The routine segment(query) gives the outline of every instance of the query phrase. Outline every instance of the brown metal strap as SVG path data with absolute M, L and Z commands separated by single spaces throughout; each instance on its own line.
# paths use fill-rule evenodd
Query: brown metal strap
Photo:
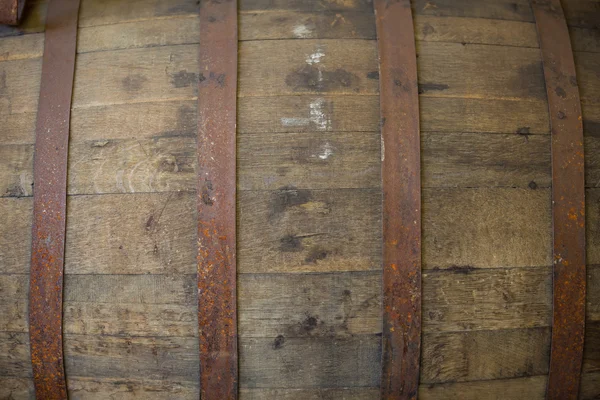
M 383 305 L 382 366 L 381 399 L 415 399 L 418 393 L 421 333 L 421 205 L 419 117 L 416 54 L 412 15 L 409 0 L 374 0 L 379 53 L 383 198 Z
M 34 196 L 30 279 L 29 324 L 31 355 L 36 396 L 40 399 L 67 399 L 67 393 L 63 360 L 62 335 L 62 310 L 64 253 L 66 214 L 67 162 L 71 102 L 75 62 L 79 0 L 50 0 L 47 13 L 45 40 L 36 130 L 34 165 Z
M 532 4 L 540 43 L 547 93 L 551 126 L 553 242 L 553 319 L 550 366 L 547 399 L 577 399 L 582 362 L 585 324 L 586 273 L 585 268 L 585 201 L 583 135 L 581 107 L 573 55 L 568 30 L 560 0 L 533 0 Z
M 25 4 L 25 0 L 0 0 L 0 24 L 14 25 L 18 24 L 22 14 Z
M 215 400 L 236 399 L 238 382 L 236 286 L 236 112 L 237 76 L 237 4 L 235 0 L 224 1 L 202 0 L 200 10 L 200 67 L 198 101 L 198 183 L 197 187 L 198 205 L 198 314 L 200 343 L 201 395 L 202 400 Z

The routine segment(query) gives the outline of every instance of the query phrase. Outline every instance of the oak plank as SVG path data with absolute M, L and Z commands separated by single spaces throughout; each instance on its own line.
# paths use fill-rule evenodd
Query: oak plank
M 375 41 L 333 40 L 265 40 L 240 43 L 240 96 L 273 95 L 304 93 L 373 94 L 379 90 L 374 80 L 365 79 L 360 76 L 376 69 Z M 435 42 L 417 42 L 420 92 L 423 96 L 512 99 L 521 99 L 545 102 L 545 89 L 539 50 L 532 48 L 511 47 Z M 345 61 L 352 55 L 354 60 L 350 67 Z
M 525 0 L 438 0 L 416 0 L 412 2 L 413 13 L 420 15 L 431 15 L 447 17 L 467 17 L 508 20 L 512 20 L 534 22 L 533 16 L 529 2 Z
M 600 189 L 596 188 L 586 190 L 586 199 L 585 197 L 586 205 L 586 263 L 589 265 L 600 265 Z
M 259 134 L 239 136 L 238 142 L 239 190 L 273 190 L 287 185 L 299 188 L 317 189 L 338 188 L 380 188 L 380 147 L 381 141 L 378 133 L 351 132 L 335 134 L 317 132 L 313 133 Z
M 301 388 L 295 389 L 266 389 L 248 388 L 242 387 L 240 390 L 240 398 L 244 400 L 261 400 L 266 399 L 297 400 L 312 400 L 333 399 L 356 400 L 376 400 L 380 398 L 380 391 L 378 387 L 349 388 L 315 389 L 305 389 Z
M 194 178 L 196 174 L 196 161 L 195 140 L 192 136 L 178 138 L 156 138 L 149 140 L 102 140 L 78 142 L 74 142 L 70 145 L 69 156 L 72 161 L 68 169 L 68 194 L 159 192 L 187 190 L 192 191 L 194 187 Z
M 551 236 L 550 193 L 548 189 L 481 189 L 425 189 L 423 193 L 423 269 L 463 267 L 485 268 L 506 267 L 545 266 L 551 265 Z
M 0 123 L 2 126 L 2 134 L 0 138 L 0 145 L 23 144 L 29 144 L 34 143 L 36 118 L 36 112 L 23 112 L 25 113 L 5 114 L 0 113 Z
M 599 75 L 600 67 L 600 53 L 584 52 L 574 52 L 574 56 L 577 76 L 577 81 L 579 88 L 580 96 L 582 104 L 592 104 L 596 105 L 600 104 L 600 79 Z
M 600 321 L 600 265 L 587 265 L 587 275 L 586 312 L 586 319 L 589 321 Z
M 546 327 L 551 325 L 551 302 L 552 296 L 550 267 L 529 268 L 460 269 L 429 271 L 423 274 L 423 332 L 438 332 Z
M 185 17 L 198 14 L 199 8 L 198 4 L 196 0 L 174 0 L 167 2 L 159 0 L 130 0 L 125 3 L 118 0 L 105 0 L 101 1 L 93 0 L 82 1 L 79 19 L 79 27 L 84 27 L 116 24 L 128 22 L 145 21 L 153 21 L 147 23 L 152 24 L 158 19 L 165 19 L 177 17 Z
M 192 13 L 184 17 L 147 20 L 140 20 L 92 26 L 87 25 L 99 22 L 98 19 L 82 20 L 84 27 L 80 24 L 77 40 L 77 54 L 101 51 L 129 49 L 147 47 L 166 46 L 199 43 L 199 16 Z M 111 13 L 123 8 L 115 3 L 111 9 Z
M 600 394 L 600 372 L 588 372 L 590 373 L 583 372 L 581 376 L 580 391 L 580 400 L 590 400 L 597 399 Z
M 37 106 L 39 94 L 41 71 L 41 58 L 32 58 L 28 59 L 19 59 L 8 61 L 0 62 L 0 115 L 23 113 L 24 112 L 37 112 Z
M 422 352 L 421 383 L 426 384 L 459 381 L 472 381 L 496 379 L 503 379 L 547 374 L 550 349 L 550 328 L 534 328 L 530 329 L 479 331 L 452 333 L 430 333 L 423 336 Z
M 29 337 L 27 333 L 9 332 L 0 332 L 0 376 L 6 377 L 27 378 L 32 378 L 32 373 L 30 353 Z
M 250 388 L 293 388 L 328 387 L 369 386 L 373 387 L 378 384 L 380 372 L 380 337 L 373 335 L 366 336 L 362 335 L 345 338 L 291 338 L 280 341 L 269 338 L 247 338 L 241 337 L 239 341 L 240 385 Z
M 419 41 L 442 42 L 454 42 L 463 44 L 488 44 L 495 45 L 539 48 L 535 24 L 528 22 L 483 18 L 462 17 L 427 15 L 416 14 L 414 18 L 415 28 L 415 39 Z
M 372 270 L 380 268 L 379 208 L 381 194 L 378 189 L 312 190 L 289 187 L 274 191 L 241 191 L 238 200 L 240 229 L 239 252 L 240 273 Z M 68 198 L 68 210 L 66 260 L 66 273 L 190 273 L 194 264 L 195 231 L 193 221 L 193 194 L 181 192 L 128 195 L 76 196 Z M 550 265 L 550 194 L 547 189 L 467 188 L 424 189 L 424 212 L 423 216 L 424 248 L 423 260 L 425 269 L 465 266 L 480 268 L 539 266 Z M 20 242 L 29 240 L 31 199 L 1 199 L 0 204 L 13 215 L 17 224 L 0 226 L 10 236 L 4 235 L 3 272 L 28 272 L 28 251 Z M 596 250 L 600 248 L 600 239 L 592 219 L 588 221 L 589 263 L 598 264 Z
M 288 133 L 319 131 L 324 132 L 377 132 L 379 127 L 379 96 L 346 96 L 324 95 L 320 96 L 298 95 L 296 96 L 262 96 L 242 97 L 238 99 L 238 134 L 255 133 Z M 374 70 L 371 80 L 377 78 L 378 72 Z
M 283 187 L 277 191 L 265 192 L 252 191 L 238 193 L 238 218 L 240 226 L 238 248 L 238 269 L 240 273 L 343 271 L 354 271 L 379 269 L 381 260 L 380 217 L 381 194 L 379 190 L 309 190 L 290 187 Z
M 321 0 L 317 1 L 309 0 L 241 0 L 239 4 L 239 9 L 242 13 L 252 11 L 252 12 L 272 10 L 301 11 L 319 12 L 326 11 L 354 11 L 373 12 L 373 7 L 371 1 L 367 0 Z
M 585 338 L 582 371 L 589 372 L 600 372 L 600 321 L 593 321 L 587 320 L 585 328 Z
M 417 47 L 420 91 L 422 96 L 445 97 L 492 98 L 513 100 L 520 99 L 531 101 L 545 102 L 546 98 L 544 78 L 539 50 L 534 48 L 495 46 L 471 44 L 424 42 L 418 42 Z
M 345 338 L 329 337 L 291 338 L 283 340 L 276 338 L 240 338 L 240 350 L 241 386 L 249 388 L 326 388 L 362 386 L 377 387 L 380 370 L 380 337 L 376 335 L 360 335 Z M 422 369 L 422 384 L 516 378 L 547 373 L 550 333 L 549 328 L 437 333 L 425 334 L 423 339 L 424 363 Z M 107 378 L 162 380 L 178 384 L 197 381 L 198 363 L 196 355 L 198 343 L 196 338 L 119 337 L 66 334 L 65 339 L 66 368 L 70 377 Z M 0 348 L 5 350 L 0 357 L 0 370 L 5 376 L 30 377 L 29 349 L 27 333 L 0 333 Z
M 197 59 L 198 45 L 178 45 L 87 53 L 78 55 L 75 77 L 73 99 L 73 108 L 105 105 L 175 99 L 182 100 L 193 100 L 197 96 L 198 68 Z
M 270 337 L 282 340 L 291 337 L 345 337 L 362 334 L 376 334 L 381 332 L 381 293 L 380 271 L 364 273 L 299 274 L 294 276 L 287 274 L 241 274 L 239 278 L 239 307 L 240 335 L 246 337 Z M 193 275 L 69 275 L 65 279 L 64 329 L 66 333 L 94 335 L 139 336 L 197 336 Z M 551 310 L 551 276 L 549 267 L 539 268 L 452 269 L 448 271 L 434 271 L 424 274 L 423 307 L 424 332 L 441 332 L 525 328 L 549 326 Z M 0 286 L 5 292 L 0 299 L 0 330 L 27 332 L 27 275 L 0 275 Z
M 30 261 L 31 226 L 33 217 L 32 210 L 32 198 L 18 198 L 0 198 L 0 215 L 4 216 L 2 225 L 0 223 L 0 273 L 9 273 L 28 274 Z
M 362 11 L 357 12 L 352 10 L 336 11 L 330 9 L 325 11 L 315 12 L 280 10 L 266 10 L 262 12 L 241 12 L 239 16 L 239 40 L 243 41 L 252 40 L 297 39 L 376 39 L 374 12 Z
M 374 94 L 378 92 L 378 81 L 364 77 L 368 72 L 377 70 L 377 56 L 375 42 L 362 40 L 311 40 L 273 40 L 241 42 L 239 48 L 239 97 L 292 94 L 297 93 L 360 94 Z M 348 63 L 347 59 L 352 59 L 353 63 Z
M 538 134 L 550 134 L 547 103 L 543 102 L 531 101 L 526 102 L 496 99 L 452 98 L 439 98 L 422 95 L 419 97 L 421 118 L 421 132 L 474 132 L 497 133 Z
M 5 399 L 24 400 L 26 399 L 31 400 L 35 400 L 35 391 L 32 378 L 27 378 L 5 377 L 0 377 L 0 398 Z
M 419 389 L 419 398 L 423 400 L 450 400 L 459 398 L 463 400 L 478 400 L 482 399 L 499 400 L 519 400 L 523 399 L 538 400 L 543 400 L 545 396 L 547 376 L 533 376 L 530 377 L 471 382 L 464 382 L 426 385 L 421 385 Z
M 596 31 L 592 28 L 586 28 L 571 26 L 569 26 L 569 33 L 573 50 L 577 52 L 600 52 L 600 40 Z
M 197 111 L 196 102 L 192 100 L 175 100 L 173 101 L 163 101 L 101 106 L 73 109 L 71 116 L 71 141 L 91 140 L 138 139 L 157 137 L 186 136 L 194 136 L 197 129 Z
M 8 61 L 40 57 L 43 55 L 44 41 L 44 34 L 30 34 L 32 35 L 15 36 L 2 38 L 0 41 L 0 61 Z
M 569 0 L 562 5 L 568 25 L 570 26 L 583 27 L 593 29 L 597 29 L 598 23 L 600 19 L 600 6 L 595 0 Z
M 66 334 L 64 338 L 65 366 L 66 374 L 71 377 L 116 378 L 126 377 L 135 379 L 162 380 L 173 383 L 195 382 L 199 373 L 198 348 L 198 338 L 182 338 L 172 337 L 150 338 L 79 335 Z
M 175 382 L 163 379 L 158 380 L 142 379 L 133 379 L 126 376 L 118 378 L 80 377 L 69 377 L 67 381 L 69 399 L 80 400 L 93 400 L 116 399 L 122 400 L 142 398 L 146 400 L 169 400 L 175 398 L 179 400 L 191 400 L 199 398 L 199 387 L 197 383 L 193 382 Z
M 550 152 L 550 138 L 545 135 L 533 135 L 529 136 L 510 134 L 500 134 L 494 135 L 463 133 L 421 132 L 422 160 L 422 187 L 487 187 L 500 186 L 528 188 L 549 187 L 551 183 Z

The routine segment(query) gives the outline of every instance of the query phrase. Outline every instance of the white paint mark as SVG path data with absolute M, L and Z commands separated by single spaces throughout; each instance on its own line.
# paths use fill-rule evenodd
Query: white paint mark
M 322 149 L 321 153 L 318 154 L 318 157 L 323 160 L 324 160 L 328 159 L 332 154 L 333 156 L 333 149 L 329 142 L 327 142 L 322 146 L 321 150 Z
M 296 38 L 311 38 L 313 35 L 312 28 L 307 26 L 308 25 L 301 24 L 300 25 L 296 25 L 293 29 L 293 33 Z
M 328 115 L 325 112 L 326 100 L 319 98 L 309 104 L 309 118 L 301 117 L 285 117 L 280 119 L 283 126 L 294 127 L 302 127 L 314 124 L 317 130 L 324 131 L 329 129 L 331 122 Z
M 308 118 L 281 118 L 281 123 L 285 126 L 306 126 L 310 124 L 310 119 Z
M 323 53 L 321 48 L 317 48 L 317 50 L 313 53 L 307 56 L 306 60 L 305 60 L 307 64 L 311 65 L 320 63 L 321 62 L 321 58 L 325 56 L 325 54 Z
M 383 136 L 381 136 L 381 161 L 383 162 L 385 159 L 385 145 Z
M 326 131 L 330 123 L 328 116 L 324 113 L 325 99 L 320 98 L 310 103 L 309 108 L 310 106 L 310 119 L 316 126 L 318 130 Z

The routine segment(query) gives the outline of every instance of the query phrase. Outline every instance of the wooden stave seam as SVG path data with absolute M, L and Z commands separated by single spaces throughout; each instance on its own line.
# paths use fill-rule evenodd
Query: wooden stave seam
M 553 299 L 552 332 L 549 372 L 546 397 L 550 399 L 577 399 L 580 385 L 585 331 L 586 270 L 585 227 L 585 188 L 582 115 L 573 54 L 568 28 L 560 0 L 532 0 L 531 4 L 533 9 L 544 71 L 551 128 L 553 251 Z

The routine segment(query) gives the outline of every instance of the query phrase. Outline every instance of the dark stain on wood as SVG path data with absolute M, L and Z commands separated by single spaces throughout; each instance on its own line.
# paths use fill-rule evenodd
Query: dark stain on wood
M 285 338 L 283 335 L 279 335 L 274 339 L 272 347 L 274 351 L 275 350 L 278 350 L 282 348 L 285 342 Z
M 583 124 L 584 130 L 587 136 L 596 137 L 600 137 L 600 122 L 595 121 L 591 120 L 583 120 Z
M 328 251 L 320 247 L 315 247 L 310 250 L 310 251 L 308 255 L 305 259 L 305 263 L 310 264 L 315 264 L 318 262 L 317 261 L 325 259 L 329 253 Z
M 335 91 L 336 89 L 352 87 L 358 83 L 359 79 L 356 75 L 343 69 L 339 68 L 334 71 L 326 71 L 314 65 L 306 65 L 287 75 L 285 80 L 287 85 L 293 88 L 293 90 L 301 92 L 306 91 L 311 91 L 324 92 Z
M 476 268 L 472 266 L 463 265 L 453 265 L 446 269 L 447 270 L 454 273 L 467 275 L 476 270 Z
M 7 188 L 6 192 L 5 193 L 5 197 L 14 197 L 19 198 L 25 196 L 27 194 L 23 187 L 18 183 L 14 183 L 14 184 Z
M 507 86 L 513 91 L 522 93 L 522 95 L 539 99 L 546 99 L 545 87 L 542 62 L 540 61 L 520 67 L 517 71 L 516 76 L 511 79 L 507 82 Z
M 531 181 L 528 185 L 529 188 L 533 190 L 535 190 L 539 187 L 538 186 L 535 181 Z
M 430 34 L 435 32 L 435 30 L 431 24 L 427 23 L 425 23 L 422 29 L 422 32 L 424 36 L 426 36 Z
M 565 98 L 567 97 L 565 90 L 562 87 L 558 86 L 555 89 L 555 93 L 560 97 L 564 99 Z
M 169 7 L 165 9 L 164 8 L 165 3 L 159 1 L 155 10 L 157 16 L 165 16 L 182 15 L 193 14 L 198 13 L 199 7 L 199 2 L 196 0 L 187 0 L 183 2 L 178 2 L 178 4 Z
M 293 186 L 286 186 L 273 193 L 271 201 L 271 212 L 270 217 L 272 218 L 279 215 L 287 210 L 288 208 L 298 206 L 306 203 L 311 200 L 312 196 L 309 190 L 303 189 L 297 189 Z
M 283 252 L 298 252 L 303 250 L 303 246 L 302 243 L 301 238 L 295 235 L 287 235 L 280 239 L 280 250 Z
M 192 72 L 188 72 L 184 70 L 183 70 L 171 75 L 171 81 L 174 87 L 179 88 L 189 87 L 198 83 L 199 79 L 198 74 Z
M 130 93 L 134 93 L 138 92 L 142 89 L 144 84 L 148 80 L 145 76 L 138 74 L 128 76 L 122 80 L 122 84 L 125 90 Z
M 418 86 L 419 90 L 419 94 L 422 94 L 426 92 L 433 91 L 441 91 L 449 89 L 449 86 L 445 84 L 429 83 L 419 83 Z
M 516 132 L 516 133 L 520 135 L 524 135 L 525 136 L 530 134 L 530 127 L 519 127 Z
M 367 78 L 370 79 L 378 80 L 379 78 L 379 71 L 372 71 L 368 73 L 367 74 Z
M 161 133 L 161 136 L 165 137 L 182 136 L 190 136 L 195 135 L 197 128 L 197 110 L 193 108 L 186 105 L 183 105 L 178 108 L 177 115 L 177 119 L 175 125 L 172 130 L 166 131 Z

